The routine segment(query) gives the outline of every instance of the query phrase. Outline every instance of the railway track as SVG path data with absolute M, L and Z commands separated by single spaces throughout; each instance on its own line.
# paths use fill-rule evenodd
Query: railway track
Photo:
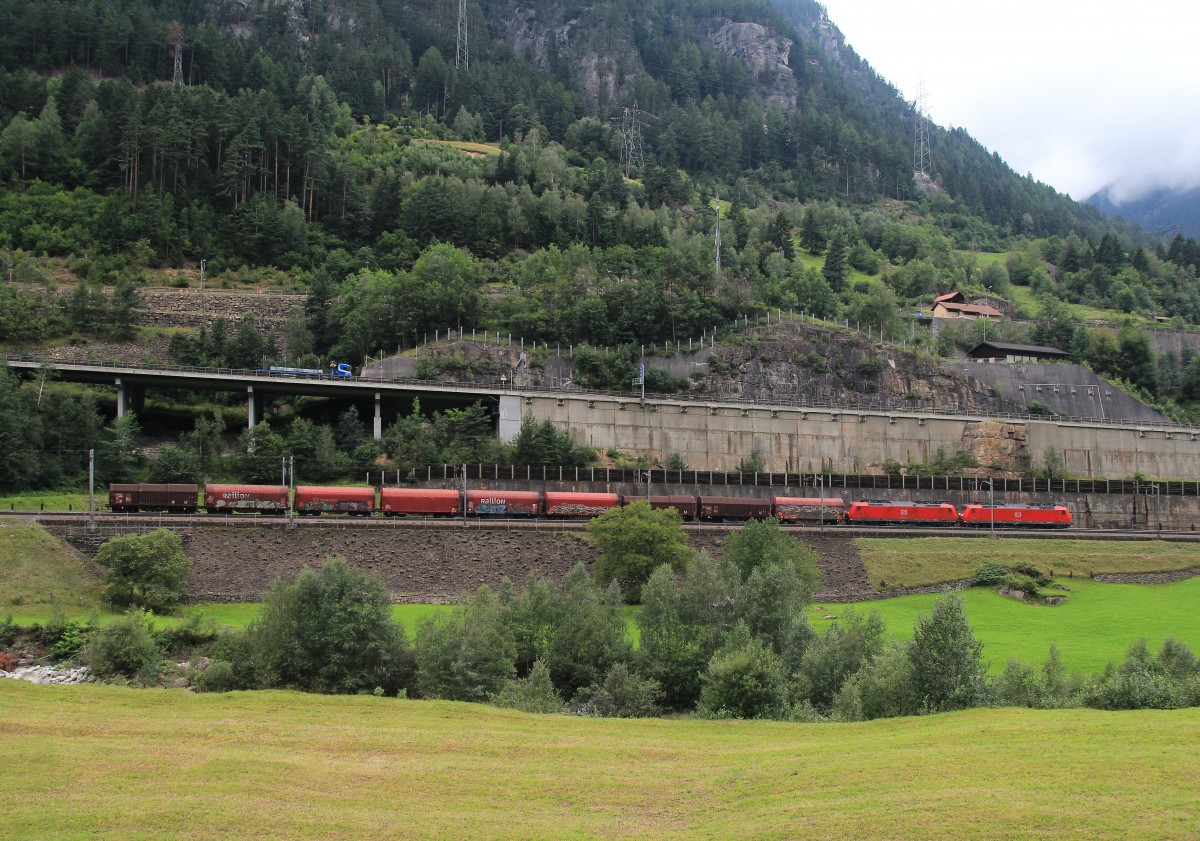
M 197 527 L 226 528 L 448 530 L 487 530 L 543 532 L 586 531 L 587 522 L 581 520 L 441 518 L 404 518 L 356 517 L 342 515 L 307 517 L 242 514 L 128 514 L 100 511 L 90 514 L 84 512 L 0 511 L 0 518 L 22 518 L 48 526 L 86 528 L 93 522 L 96 529 L 106 531 L 142 531 L 158 528 L 185 530 Z M 1174 542 L 1200 542 L 1200 532 L 1163 529 L 1042 529 L 937 527 L 919 528 L 880 526 L 854 526 L 839 524 L 821 527 L 816 525 L 785 525 L 785 530 L 796 534 L 835 537 L 961 537 L 983 539 L 1070 539 L 1123 541 L 1157 539 Z M 739 523 L 683 523 L 686 532 L 700 534 L 725 534 L 740 528 Z

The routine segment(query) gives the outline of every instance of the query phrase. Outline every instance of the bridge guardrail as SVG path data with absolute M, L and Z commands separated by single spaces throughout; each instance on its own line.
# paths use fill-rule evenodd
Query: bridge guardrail
M 1077 423 L 1092 426 L 1146 430 L 1177 431 L 1200 436 L 1200 428 L 1171 422 L 1127 421 L 1108 418 L 1088 418 L 1054 414 L 1040 414 L 964 409 L 958 406 L 926 407 L 877 400 L 846 403 L 818 400 L 798 402 L 754 398 L 646 393 L 645 402 L 677 401 L 708 405 L 728 404 L 737 407 L 786 408 L 799 411 L 826 411 L 842 413 L 900 413 L 921 416 Z M 601 398 L 626 402 L 640 402 L 642 395 L 631 392 L 612 392 L 560 386 L 520 385 L 499 381 L 450 381 L 395 377 L 312 377 L 256 370 L 174 365 L 79 363 L 59 363 L 65 365 L 118 370 L 229 376 L 270 381 L 326 382 L 434 387 L 501 392 L 522 395 L 531 393 L 565 395 L 587 399 Z M 5 354 L 6 362 L 45 364 L 45 359 L 26 354 Z

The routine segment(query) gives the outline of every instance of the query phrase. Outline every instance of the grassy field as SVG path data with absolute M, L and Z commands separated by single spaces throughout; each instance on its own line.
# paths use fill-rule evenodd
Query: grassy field
M 501 151 L 499 145 L 465 141 L 427 139 L 415 138 L 411 141 L 414 145 L 419 144 L 440 144 L 454 147 L 469 153 L 488 155 L 498 155 Z
M 88 567 L 41 527 L 6 523 L 0 529 L 0 612 L 26 612 L 51 614 L 56 607 L 86 613 L 99 603 L 99 580 Z
M 876 588 L 921 586 L 971 578 L 983 561 L 993 560 L 1010 567 L 1019 564 L 1031 564 L 1048 573 L 1086 578 L 1092 574 L 1172 571 L 1200 567 L 1200 544 L 1183 544 L 1152 541 L 1110 542 L 1105 541 L 959 538 L 904 538 L 874 539 L 858 538 L 855 542 L 871 583 Z
M 5 804 L 4 838 L 449 838 L 536 839 L 752 838 L 1194 838 L 1200 831 L 1200 710 L 1130 712 L 993 710 L 846 725 L 595 719 L 526 715 L 478 705 L 270 692 L 197 695 L 175 690 L 135 690 L 117 687 L 40 687 L 3 680 L 0 684 L 0 796 Z
M 977 637 L 984 643 L 984 658 L 990 661 L 992 673 L 1000 673 L 1011 656 L 1029 663 L 1042 664 L 1053 641 L 1058 647 L 1063 661 L 1069 671 L 1100 673 L 1108 662 L 1119 663 L 1131 645 L 1142 637 L 1154 649 L 1169 635 L 1200 651 L 1200 577 L 1175 583 L 1160 585 L 1127 585 L 1096 582 L 1086 579 L 1057 579 L 1070 589 L 1066 603 L 1055 606 L 1027 604 L 985 589 L 970 589 L 962 592 L 967 615 Z M 823 610 L 813 608 L 809 616 L 815 628 L 822 629 L 831 622 L 824 616 L 839 616 L 850 608 L 863 612 L 876 609 L 885 620 L 890 638 L 909 639 L 918 614 L 929 611 L 938 594 L 899 597 L 850 605 L 825 605 Z
M 953 580 L 969 576 L 983 559 L 995 559 L 1008 564 L 1029 561 L 1059 574 L 1058 581 L 1069 588 L 1067 604 L 1053 607 L 1020 603 L 987 590 L 970 590 L 963 593 L 969 617 L 995 671 L 999 671 L 1011 656 L 1037 664 L 1044 660 L 1050 643 L 1055 641 L 1069 670 L 1099 672 L 1107 663 L 1119 661 L 1140 636 L 1156 647 L 1167 636 L 1174 636 L 1200 652 L 1200 578 L 1160 586 L 1103 584 L 1088 579 L 1091 572 L 1177 569 L 1200 565 L 1200 547 L 1158 542 L 1120 543 L 936 538 L 911 540 L 887 539 L 857 541 L 872 580 L 911 585 Z M 99 604 L 99 581 L 90 570 L 39 526 L 0 526 L 0 615 L 11 615 L 21 626 L 46 621 L 58 611 L 71 618 L 87 617 Z M 848 609 L 880 611 L 886 621 L 890 637 L 908 638 L 917 615 L 930 609 L 936 595 L 919 595 L 865 602 L 855 606 L 827 605 L 812 608 L 811 621 L 819 630 Z M 198 614 L 206 620 L 230 628 L 244 628 L 262 609 L 258 603 L 184 605 L 177 615 L 157 618 L 162 625 L 176 625 Z M 443 605 L 395 604 L 391 614 L 412 633 L 421 617 L 449 609 Z M 629 638 L 637 644 L 636 607 L 625 611 Z M 101 622 L 112 621 L 118 614 L 101 611 Z M 1063 577 L 1067 570 L 1074 570 L 1076 578 Z
M 88 495 L 84 493 L 58 493 L 56 494 L 33 494 L 0 496 L 0 510 L 33 511 L 45 510 L 50 511 L 88 511 Z M 98 489 L 95 498 L 95 510 L 103 510 L 107 502 L 107 490 Z

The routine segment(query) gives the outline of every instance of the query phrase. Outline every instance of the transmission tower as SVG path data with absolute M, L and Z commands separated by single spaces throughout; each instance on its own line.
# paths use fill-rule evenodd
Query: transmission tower
M 719 278 L 721 270 L 721 204 L 718 192 L 716 195 L 716 213 L 715 240 L 715 264 L 716 274 Z
M 917 98 L 914 103 L 915 119 L 914 146 L 914 177 L 919 175 L 927 177 L 930 175 L 931 165 L 929 137 L 929 121 L 926 110 L 924 83 L 920 82 L 918 86 Z
M 183 54 L 183 28 L 179 23 L 174 23 L 171 28 L 169 35 L 170 41 L 173 45 L 174 51 L 174 65 L 172 86 L 173 90 L 181 90 L 184 86 L 184 82 L 182 66 Z
M 623 108 L 621 132 L 623 139 L 622 160 L 623 170 L 626 177 L 630 177 L 632 172 L 644 166 L 641 126 L 641 113 L 636 101 L 632 108 Z
M 468 33 L 467 26 L 467 9 L 466 0 L 459 0 L 458 7 L 457 30 L 457 43 L 455 64 L 456 68 L 469 71 Z

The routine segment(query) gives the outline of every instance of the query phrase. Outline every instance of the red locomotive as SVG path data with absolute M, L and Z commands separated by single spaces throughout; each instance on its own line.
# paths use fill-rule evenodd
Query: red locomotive
M 1035 528 L 1069 528 L 1072 522 L 1071 513 L 1067 507 L 1059 505 L 1051 506 L 999 505 L 992 507 L 979 504 L 968 504 L 961 514 L 961 525 L 972 527 Z
M 894 525 L 892 524 L 939 526 L 955 526 L 958 522 L 958 514 L 956 508 L 948 503 L 930 503 L 875 501 L 860 501 L 851 504 L 845 515 L 846 523 L 871 525 L 880 524 Z

